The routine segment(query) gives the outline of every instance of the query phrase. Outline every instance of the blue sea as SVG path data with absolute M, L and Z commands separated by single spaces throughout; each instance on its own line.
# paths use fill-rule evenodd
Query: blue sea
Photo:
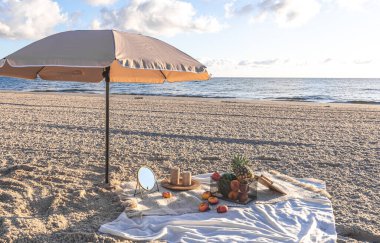
M 146 95 L 171 96 L 215 98 L 247 99 L 252 100 L 277 100 L 300 101 L 328 103 L 351 103 L 380 104 L 380 79 L 340 79 L 318 78 L 213 78 L 209 81 L 154 84 L 137 84 L 115 83 L 111 83 L 111 93 L 116 94 L 125 94 Z M 61 82 L 57 81 L 31 80 L 27 80 L 12 78 L 0 77 L 0 90 L 6 91 L 35 92 L 85 93 L 100 94 L 104 93 L 105 87 L 105 82 L 97 83 Z

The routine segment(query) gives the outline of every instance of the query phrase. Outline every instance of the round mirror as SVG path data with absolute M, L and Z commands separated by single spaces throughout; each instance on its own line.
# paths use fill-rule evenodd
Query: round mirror
M 138 182 L 143 189 L 148 191 L 153 189 L 155 185 L 156 182 L 154 173 L 150 168 L 146 167 L 141 167 L 138 172 Z

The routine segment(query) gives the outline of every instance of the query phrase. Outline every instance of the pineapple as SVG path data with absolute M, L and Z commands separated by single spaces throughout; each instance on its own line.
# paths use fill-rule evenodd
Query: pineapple
M 240 182 L 244 182 L 248 181 L 254 177 L 254 175 L 252 170 L 249 166 L 248 163 L 250 162 L 244 156 L 240 155 L 235 155 L 232 161 L 232 169 L 234 173 Z

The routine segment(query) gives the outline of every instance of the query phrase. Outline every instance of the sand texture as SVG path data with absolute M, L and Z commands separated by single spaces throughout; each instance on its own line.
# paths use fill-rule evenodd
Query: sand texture
M 158 175 L 169 173 L 168 168 L 178 166 L 195 174 L 229 170 L 231 156 L 237 153 L 245 154 L 252 162 L 256 171 L 274 169 L 290 176 L 319 178 L 326 181 L 328 190 L 332 195 L 337 227 L 341 240 L 357 240 L 380 241 L 380 106 L 248 101 L 122 96 L 114 94 L 111 98 L 111 175 L 114 186 L 121 181 L 134 179 L 138 168 L 142 165 L 151 166 Z M 114 220 L 123 210 L 114 189 L 104 186 L 104 97 L 97 95 L 72 95 L 37 93 L 12 93 L 2 92 L 0 99 L 0 242 L 116 242 L 120 239 L 96 233 L 101 224 Z

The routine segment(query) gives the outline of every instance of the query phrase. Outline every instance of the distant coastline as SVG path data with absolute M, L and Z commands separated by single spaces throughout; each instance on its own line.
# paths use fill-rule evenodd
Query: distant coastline
M 204 82 L 169 83 L 152 85 L 148 84 L 135 84 L 113 83 L 111 87 L 111 94 L 118 94 L 155 96 L 178 97 L 213 98 L 230 99 L 257 100 L 289 101 L 327 103 L 340 103 L 367 104 L 380 105 L 380 79 L 362 79 L 354 78 L 350 79 L 328 78 L 330 79 L 318 78 L 213 78 L 212 80 Z M 104 83 L 55 82 L 40 80 L 26 80 L 11 78 L 0 77 L 0 91 L 33 92 L 73 93 L 104 94 Z

